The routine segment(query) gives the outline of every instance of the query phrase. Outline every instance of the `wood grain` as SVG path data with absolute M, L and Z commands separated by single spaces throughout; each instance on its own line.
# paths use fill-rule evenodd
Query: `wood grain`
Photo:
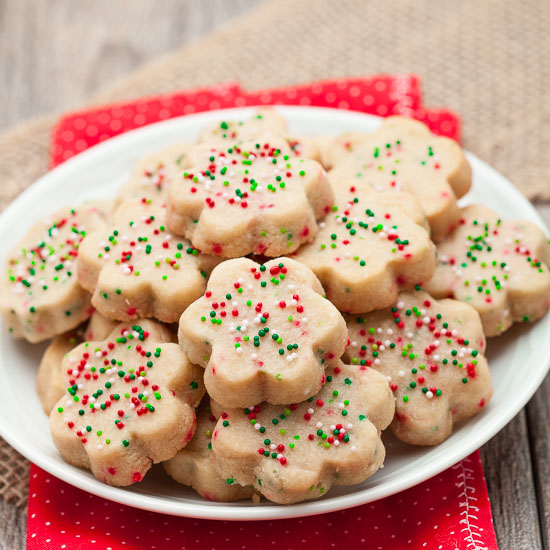
M 191 42 L 210 30 L 258 4 L 262 0 L 118 0 L 114 2 L 110 0 L 52 0 L 44 3 L 31 0 L 0 0 L 0 129 L 32 116 L 47 112 L 71 109 L 82 103 L 94 91 L 156 56 Z
M 26 532 L 26 511 L 16 507 L 0 498 L 0 550 L 16 550 L 25 548 Z
M 550 546 L 550 447 L 550 428 L 549 424 L 550 412 L 550 377 L 548 377 L 526 408 L 529 431 L 529 436 L 533 473 L 537 494 L 539 520 L 543 545 L 547 550 Z
M 536 492 L 533 475 L 526 416 L 523 409 L 507 426 L 481 449 L 482 460 L 492 508 L 494 525 L 500 550 L 538 549 L 542 548 Z

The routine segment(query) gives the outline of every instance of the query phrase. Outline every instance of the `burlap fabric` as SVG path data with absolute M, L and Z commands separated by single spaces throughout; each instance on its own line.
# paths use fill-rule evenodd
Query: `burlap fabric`
M 460 0 L 394 0 L 390 2 L 359 0 L 280 0 L 269 2 L 191 46 L 158 59 L 96 94 L 89 102 L 95 104 L 237 79 L 245 88 L 264 88 L 325 78 L 378 73 L 416 73 L 422 78 L 426 105 L 451 107 L 463 117 L 465 146 L 509 177 L 530 198 L 550 201 L 550 102 L 547 97 L 550 81 L 548 61 L 550 54 L 550 3 L 545 0 Z M 0 137 L 0 208 L 48 169 L 49 130 L 56 117 L 51 116 L 26 123 Z M 0 465 L 0 494 L 23 503 L 26 483 L 24 462 L 5 445 L 0 450 L 3 455 Z

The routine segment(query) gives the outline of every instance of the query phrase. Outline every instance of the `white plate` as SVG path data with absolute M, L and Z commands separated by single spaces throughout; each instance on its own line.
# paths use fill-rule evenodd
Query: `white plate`
M 47 420 L 34 389 L 37 366 L 45 345 L 32 346 L 26 343 L 13 341 L 4 327 L 0 325 L 0 433 L 9 443 L 30 460 L 53 475 L 84 490 L 114 501 L 153 511 L 189 517 L 236 520 L 288 518 L 334 511 L 372 501 L 406 489 L 439 473 L 480 447 L 508 423 L 526 403 L 543 380 L 550 364 L 550 347 L 548 343 L 550 315 L 533 325 L 517 326 L 501 337 L 489 341 L 488 354 L 494 386 L 494 396 L 490 404 L 482 413 L 457 428 L 450 438 L 436 448 L 416 448 L 402 444 L 386 433 L 387 457 L 385 467 L 362 484 L 349 487 L 336 487 L 320 500 L 289 506 L 274 505 L 266 502 L 254 506 L 250 501 L 226 504 L 206 501 L 189 489 L 169 480 L 160 466 L 155 466 L 143 482 L 128 488 L 115 488 L 99 482 L 88 472 L 68 465 L 59 456 L 50 437 Z M 207 123 L 224 118 L 240 118 L 250 115 L 250 109 L 231 109 L 173 119 L 124 134 L 86 151 L 47 174 L 19 196 L 0 216 L 0 260 L 4 258 L 13 244 L 22 237 L 33 222 L 65 205 L 74 205 L 86 199 L 112 195 L 124 180 L 135 161 L 145 154 L 177 141 L 196 139 L 201 128 Z M 506 179 L 473 155 L 468 155 L 473 168 L 474 186 L 465 200 L 482 202 L 507 217 L 527 218 L 543 227 L 544 223 L 530 203 Z M 293 133 L 310 135 L 335 134 L 345 131 L 372 131 L 381 123 L 379 118 L 358 113 L 311 107 L 281 107 L 280 111 L 288 118 Z

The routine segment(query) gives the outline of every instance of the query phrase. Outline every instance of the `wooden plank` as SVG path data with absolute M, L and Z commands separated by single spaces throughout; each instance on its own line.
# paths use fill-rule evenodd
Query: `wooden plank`
M 26 548 L 26 511 L 16 507 L 12 504 L 8 503 L 0 498 L 0 523 L 1 527 L 0 534 L 0 550 L 17 550 Z
M 540 527 L 544 548 L 548 549 L 550 545 L 550 428 L 548 420 L 550 416 L 550 376 L 548 376 L 527 407 L 527 416 L 533 467 L 533 472 L 537 496 Z
M 523 549 L 536 550 L 542 548 L 536 493 L 534 483 L 525 410 L 522 410 L 507 426 L 481 449 L 482 458 L 492 509 L 494 524 L 500 550 L 514 550 Z
M 74 108 L 83 103 L 92 92 L 160 54 L 185 45 L 217 26 L 259 4 L 262 0 L 168 0 L 154 2 L 147 0 L 110 0 L 37 2 L 33 0 L 3 0 L 0 4 L 0 129 L 35 115 Z

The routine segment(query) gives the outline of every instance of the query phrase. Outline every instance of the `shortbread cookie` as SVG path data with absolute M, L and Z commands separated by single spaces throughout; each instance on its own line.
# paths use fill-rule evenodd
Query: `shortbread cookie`
M 320 160 L 320 152 L 316 142 L 313 138 L 289 135 L 287 121 L 277 110 L 269 108 L 259 109 L 246 120 L 222 120 L 208 125 L 200 134 L 199 143 L 234 145 L 247 141 L 255 140 L 262 136 L 277 136 L 285 139 L 295 156 L 317 160 Z
M 89 321 L 87 327 L 80 327 L 62 335 L 55 337 L 45 351 L 38 368 L 36 386 L 37 392 L 44 411 L 49 415 L 53 407 L 66 391 L 67 383 L 64 378 L 61 367 L 63 359 L 68 352 L 84 341 L 99 340 L 106 338 L 113 329 L 117 326 L 117 322 L 107 319 L 97 312 L 94 312 Z
M 206 368 L 205 383 L 211 397 L 223 406 L 242 407 L 266 401 L 277 404 L 303 401 L 318 392 L 324 380 L 325 360 L 342 356 L 347 340 L 347 333 L 342 316 L 332 304 L 323 297 L 323 288 L 313 273 L 306 266 L 285 257 L 261 265 L 245 258 L 225 261 L 213 270 L 205 294 L 185 311 L 180 320 L 179 341 L 189 360 Z
M 242 120 L 219 120 L 208 125 L 201 131 L 198 142 L 211 144 L 218 143 L 225 143 L 229 145 L 245 141 L 254 140 L 263 135 L 270 134 L 275 134 L 281 136 L 288 132 L 288 127 L 286 119 L 276 110 L 271 108 L 262 108 L 253 113 L 249 118 Z
M 197 425 L 193 438 L 187 446 L 181 450 L 171 459 L 163 463 L 164 470 L 177 482 L 191 487 L 202 496 L 210 501 L 228 502 L 251 498 L 256 493 L 252 487 L 245 487 L 223 478 L 219 475 L 213 464 L 211 446 L 211 438 L 218 419 L 213 413 L 210 406 L 209 399 L 205 398 L 196 411 Z
M 201 369 L 189 363 L 179 346 L 172 342 L 172 334 L 160 324 L 152 321 L 140 321 L 139 325 L 121 323 L 104 341 L 85 342 L 67 354 L 62 365 L 63 374 L 68 378 L 68 395 L 59 400 L 50 415 L 50 428 L 54 442 L 63 458 L 72 465 L 90 469 L 97 478 L 111 485 L 124 486 L 141 480 L 153 463 L 170 459 L 191 440 L 195 430 L 196 420 L 194 410 L 204 394 Z
M 485 341 L 479 316 L 471 306 L 455 300 L 435 300 L 424 291 L 413 291 L 400 294 L 394 307 L 360 316 L 346 317 L 351 341 L 344 358 L 361 369 L 374 368 L 386 377 L 396 399 L 396 410 L 392 430 L 399 439 L 415 445 L 434 445 L 442 442 L 451 434 L 454 423 L 474 415 L 486 406 L 492 396 L 492 387 L 485 353 Z
M 385 450 L 380 438 L 380 432 L 390 423 L 394 413 L 394 399 L 383 376 L 372 369 L 360 370 L 334 359 L 328 366 L 325 384 L 316 396 L 302 403 L 279 406 L 264 404 L 244 409 L 227 409 L 222 413 L 214 431 L 212 442 L 215 465 L 220 475 L 229 482 L 252 486 L 270 500 L 282 504 L 294 503 L 323 496 L 334 485 L 348 485 L 360 483 L 373 474 L 383 465 Z
M 335 187 L 335 204 L 326 218 L 319 224 L 320 228 L 313 242 L 300 248 L 293 257 L 311 268 L 320 280 L 329 298 L 339 310 L 351 313 L 365 312 L 386 307 L 392 304 L 400 290 L 413 288 L 431 278 L 436 265 L 435 248 L 426 230 L 407 215 L 401 202 L 405 197 L 389 192 L 375 192 L 359 179 Z M 410 213 L 416 203 L 413 199 L 406 207 Z M 423 218 L 413 213 L 417 220 Z
M 235 146 L 221 146 L 199 145 L 188 154 L 184 175 L 171 185 L 168 194 L 168 227 L 175 233 L 191 240 L 193 246 L 206 253 L 227 257 L 237 257 L 251 253 L 275 256 L 293 252 L 302 244 L 312 240 L 317 230 L 316 220 L 326 215 L 332 202 L 332 193 L 324 169 L 316 161 L 294 158 L 286 142 L 277 136 Z
M 452 297 L 472 305 L 480 314 L 486 337 L 499 335 L 515 322 L 534 321 L 545 314 L 550 304 L 550 249 L 547 239 L 539 227 L 529 221 L 515 220 L 503 220 L 493 211 L 481 205 L 475 204 L 462 209 L 459 228 L 437 246 L 439 261 L 433 279 L 424 287 L 435 297 Z
M 0 311 L 11 334 L 18 339 L 22 337 L 31 342 L 39 342 L 71 330 L 89 317 L 93 311 L 90 302 L 90 296 L 78 283 L 75 263 L 81 243 L 87 233 L 105 227 L 104 216 L 96 207 L 83 205 L 77 209 L 64 208 L 50 217 L 35 224 L 26 235 L 11 251 L 6 261 L 5 274 L 0 290 Z
M 323 155 L 325 165 L 333 168 L 329 174 L 331 181 L 337 183 L 350 177 L 364 179 L 376 190 L 407 190 L 417 197 L 427 216 L 431 228 L 433 241 L 440 241 L 458 225 L 460 215 L 456 200 L 464 195 L 471 187 L 471 168 L 460 146 L 451 139 L 433 135 L 425 125 L 417 121 L 399 117 L 390 117 L 384 121 L 381 127 L 372 134 L 347 133 L 329 143 Z
M 181 171 L 185 157 L 192 147 L 190 143 L 178 143 L 150 154 L 137 163 L 128 180 L 121 188 L 117 197 L 118 204 L 126 200 L 140 199 L 146 197 L 161 203 L 165 200 L 168 188 L 172 182 Z
M 168 323 L 177 321 L 186 307 L 204 292 L 207 274 L 217 260 L 211 257 L 207 257 L 191 246 L 190 242 L 171 233 L 165 226 L 165 208 L 153 201 L 145 200 L 139 201 L 127 201 L 118 207 L 114 215 L 116 223 L 113 227 L 92 233 L 82 243 L 78 265 L 78 278 L 83 287 L 93 293 L 92 303 L 96 309 L 106 317 L 121 320 L 127 320 L 153 317 Z

